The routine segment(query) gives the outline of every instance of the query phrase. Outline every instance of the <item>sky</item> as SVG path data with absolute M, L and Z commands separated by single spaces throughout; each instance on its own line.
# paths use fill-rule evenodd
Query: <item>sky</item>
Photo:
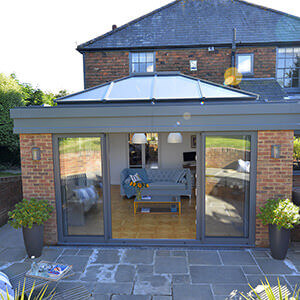
M 82 55 L 75 50 L 77 45 L 110 31 L 113 24 L 119 26 L 173 1 L 170 0 L 49 0 L 0 0 L 1 5 L 0 30 L 0 73 L 10 74 L 15 73 L 21 82 L 31 83 L 33 87 L 40 88 L 45 91 L 57 92 L 63 88 L 71 92 L 75 92 L 83 89 L 83 66 Z M 300 5 L 299 0 L 247 0 L 253 3 L 262 5 L 288 13 L 300 16 Z

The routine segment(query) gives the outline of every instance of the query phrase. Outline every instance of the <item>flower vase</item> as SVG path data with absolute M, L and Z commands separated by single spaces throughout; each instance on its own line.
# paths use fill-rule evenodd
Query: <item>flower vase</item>
M 141 200 L 142 196 L 141 195 L 141 190 L 137 190 L 136 193 L 136 198 L 138 201 Z

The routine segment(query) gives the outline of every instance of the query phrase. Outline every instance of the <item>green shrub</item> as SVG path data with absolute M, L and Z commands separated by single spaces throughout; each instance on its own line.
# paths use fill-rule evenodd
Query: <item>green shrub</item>
M 294 137 L 293 150 L 293 157 L 296 161 L 300 161 L 300 138 L 298 137 L 299 138 Z
M 50 218 L 50 215 L 54 208 L 49 204 L 47 200 L 42 200 L 32 199 L 30 200 L 24 199 L 15 205 L 15 209 L 8 213 L 9 219 L 8 223 L 15 229 L 22 227 L 32 228 L 33 224 L 41 225 Z
M 256 216 L 261 220 L 264 225 L 272 224 L 277 225 L 278 230 L 282 228 L 291 229 L 295 227 L 293 226 L 300 224 L 299 207 L 294 204 L 288 199 L 282 199 L 268 199 L 266 204 L 260 208 L 260 213 Z

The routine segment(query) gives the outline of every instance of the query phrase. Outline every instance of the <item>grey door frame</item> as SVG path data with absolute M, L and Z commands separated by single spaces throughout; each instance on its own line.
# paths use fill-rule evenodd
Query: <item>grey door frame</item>
M 197 132 L 197 146 L 196 151 L 197 155 L 196 164 L 196 187 L 197 191 L 196 200 L 196 239 L 183 239 L 179 240 L 161 239 L 116 239 L 112 238 L 112 219 L 110 187 L 110 167 L 109 134 L 102 133 L 96 134 L 91 133 L 79 134 L 57 134 L 53 135 L 53 145 L 56 204 L 57 214 L 58 236 L 59 244 L 90 245 L 105 245 L 118 246 L 122 245 L 135 246 L 147 245 L 152 246 L 180 246 L 227 247 L 245 247 L 254 246 L 255 240 L 255 218 L 256 188 L 256 171 L 257 149 L 257 132 L 249 131 L 233 131 L 229 132 Z M 205 137 L 213 135 L 244 135 L 251 135 L 251 159 L 250 182 L 249 217 L 249 234 L 248 238 L 210 237 L 205 237 Z M 63 229 L 64 227 L 62 215 L 62 207 L 60 185 L 59 158 L 58 147 L 58 137 L 100 137 L 101 139 L 103 178 L 104 232 L 104 236 L 70 236 L 64 235 Z
M 106 135 L 102 133 L 97 134 L 91 133 L 85 133 L 83 134 L 55 134 L 52 136 L 53 148 L 54 173 L 55 191 L 56 202 L 57 222 L 58 242 L 64 244 L 64 243 L 81 244 L 101 243 L 109 239 L 111 235 L 110 230 L 109 220 L 106 219 L 109 214 L 110 208 L 110 191 L 107 187 L 109 184 L 109 170 L 107 161 L 106 156 L 107 150 L 107 146 Z M 59 144 L 58 142 L 59 138 L 75 138 L 78 137 L 99 137 L 101 140 L 101 159 L 103 183 L 103 217 L 104 235 L 92 235 L 88 236 L 82 235 L 67 235 L 66 230 L 67 226 L 66 221 L 63 217 L 63 210 L 61 193 L 60 178 Z
M 256 212 L 256 186 L 257 164 L 257 132 L 239 131 L 232 131 L 230 132 L 205 132 L 198 135 L 200 143 L 197 143 L 197 149 L 200 156 L 199 164 L 197 160 L 197 171 L 199 174 L 197 177 L 197 187 L 200 191 L 197 195 L 197 207 L 199 202 L 199 208 L 197 212 L 199 219 L 198 229 L 201 242 L 205 244 L 220 244 L 224 245 L 228 244 L 232 245 L 236 244 L 255 245 L 255 234 Z M 205 236 L 205 170 L 206 172 L 205 163 L 205 140 L 207 136 L 224 136 L 228 135 L 249 135 L 251 138 L 251 144 L 250 159 L 251 163 L 250 172 L 250 185 L 248 213 L 248 237 L 209 237 Z

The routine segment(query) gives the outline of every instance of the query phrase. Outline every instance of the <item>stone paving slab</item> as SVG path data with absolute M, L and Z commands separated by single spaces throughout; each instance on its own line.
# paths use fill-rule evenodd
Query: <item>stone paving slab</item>
M 133 287 L 133 283 L 98 283 L 95 288 L 94 291 L 95 294 L 132 294 Z
M 93 263 L 98 264 L 116 264 L 120 262 L 120 255 L 119 250 L 115 249 L 109 249 L 105 250 L 100 250 L 97 255 Z
M 213 294 L 211 289 L 209 285 L 174 285 L 173 288 L 173 299 L 176 300 L 181 300 L 185 299 L 192 300 L 214 300 Z
M 72 265 L 72 270 L 75 272 L 84 272 L 86 266 L 89 259 L 89 257 L 87 256 L 77 256 L 65 255 L 61 255 L 57 260 L 58 263 Z
M 293 270 L 289 268 L 285 262 L 283 261 L 272 259 L 259 259 L 261 258 L 257 259 L 256 260 L 259 266 L 265 274 L 289 274 L 293 273 Z
M 188 272 L 187 261 L 185 257 L 165 257 L 157 256 L 156 258 L 154 267 L 155 273 L 166 274 L 187 274 Z
M 240 284 L 247 283 L 247 280 L 240 266 L 191 266 L 190 271 L 192 283 L 207 283 L 211 284 L 224 283 L 229 283 Z
M 165 275 L 150 275 L 152 274 L 147 275 L 145 274 L 139 279 L 135 282 L 134 289 L 134 294 L 142 294 L 146 295 L 150 294 L 155 295 L 171 295 L 171 281 L 169 276 Z
M 217 251 L 201 250 L 198 251 L 189 251 L 188 254 L 188 262 L 189 264 L 202 265 L 222 265 L 220 257 Z
M 152 248 L 146 249 L 142 249 L 137 248 L 133 249 L 127 249 L 125 250 L 125 254 L 122 262 L 124 263 L 139 264 L 151 264 L 153 263 L 154 255 L 154 251 Z
M 272 285 L 277 285 L 277 278 L 291 290 L 296 284 L 300 285 L 300 247 L 293 246 L 288 253 L 287 260 L 281 261 L 275 260 L 271 257 L 269 249 L 223 250 L 212 250 L 193 248 L 173 247 L 159 248 L 151 247 L 147 248 L 133 247 L 129 248 L 121 247 L 44 247 L 42 257 L 35 259 L 61 262 L 72 264 L 75 274 L 71 277 L 60 282 L 59 289 L 69 286 L 84 285 L 92 294 L 94 300 L 130 299 L 177 300 L 201 299 L 210 300 L 239 299 L 239 292 L 249 292 L 248 282 L 256 287 L 266 276 Z M 26 257 L 23 241 L 17 241 L 22 237 L 20 231 L 12 230 L 7 235 L 0 227 L 0 239 L 11 241 L 4 247 L 0 245 L 0 270 L 6 272 L 11 278 L 28 270 L 33 260 Z M 11 238 L 9 234 L 17 234 Z
M 248 284 L 213 284 L 212 287 L 213 294 L 217 296 L 223 296 L 224 298 L 232 296 L 240 296 L 241 291 L 242 292 L 245 294 L 247 294 L 251 289 Z
M 256 264 L 250 253 L 245 251 L 219 251 L 222 261 L 224 265 L 256 265 Z
M 132 300 L 130 299 L 135 300 L 151 300 L 151 296 L 147 295 L 148 296 L 142 295 L 113 295 L 111 299 L 114 300 Z

